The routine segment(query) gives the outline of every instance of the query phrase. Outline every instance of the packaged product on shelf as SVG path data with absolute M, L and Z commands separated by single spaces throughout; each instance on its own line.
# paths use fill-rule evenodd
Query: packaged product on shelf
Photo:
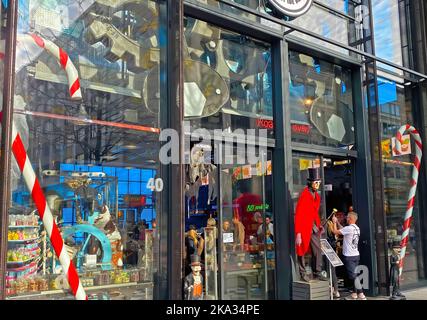
M 140 281 L 147 281 L 146 272 L 145 268 L 141 268 L 139 271 L 139 277 Z
M 6 288 L 5 292 L 6 296 L 11 296 L 16 295 L 16 289 L 13 287 L 6 287 L 5 290 Z
M 135 269 L 137 270 L 131 270 L 130 273 L 130 282 L 139 282 L 140 277 L 139 276 L 139 270 Z
M 49 289 L 48 280 L 42 277 L 37 277 L 36 280 L 39 292 L 40 291 L 48 291 Z
M 122 271 L 121 274 L 122 282 L 125 283 L 129 283 L 130 281 L 130 274 L 128 272 L 124 271 Z
M 32 278 L 31 278 L 29 279 L 28 280 L 28 291 L 31 292 L 37 292 L 38 290 L 38 285 L 36 279 Z
M 14 287 L 16 294 L 22 294 L 27 292 L 28 290 L 28 284 L 27 279 L 19 279 L 14 282 Z

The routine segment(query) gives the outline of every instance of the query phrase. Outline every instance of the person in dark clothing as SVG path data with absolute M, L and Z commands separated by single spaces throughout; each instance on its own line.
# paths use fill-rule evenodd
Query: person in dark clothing
M 400 277 L 399 273 L 400 255 L 401 248 L 400 243 L 398 240 L 394 240 L 396 241 L 393 241 L 393 251 L 390 257 L 390 283 L 392 287 L 392 295 L 390 299 L 391 300 L 406 300 L 406 298 L 400 291 Z

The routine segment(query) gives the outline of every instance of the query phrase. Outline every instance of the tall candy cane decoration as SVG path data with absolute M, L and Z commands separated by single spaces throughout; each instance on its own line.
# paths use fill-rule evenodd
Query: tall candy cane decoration
M 39 215 L 42 220 L 53 247 L 67 278 L 72 292 L 77 300 L 87 300 L 86 294 L 81 283 L 74 265 L 71 260 L 64 246 L 64 242 L 46 200 L 39 182 L 29 159 L 20 135 L 17 131 L 14 124 L 12 130 L 12 151 L 22 174 L 26 185 L 32 196 L 32 198 L 38 210 Z M 2 112 L 0 112 L 0 123 L 2 118 Z
M 402 273 L 403 267 L 403 262 L 405 257 L 407 244 L 408 243 L 410 226 L 411 224 L 414 204 L 417 186 L 418 179 L 422 156 L 422 141 L 420 135 L 416 129 L 412 126 L 408 125 L 403 125 L 398 131 L 396 135 L 395 153 L 400 154 L 401 152 L 401 146 L 404 134 L 407 130 L 411 134 L 415 141 L 416 152 L 414 161 L 411 181 L 406 214 L 405 214 L 402 237 L 401 242 L 401 248 L 399 268 L 399 275 L 403 274 Z
M 28 41 L 34 43 L 40 47 L 44 49 L 50 54 L 57 59 L 59 63 L 66 73 L 69 86 L 69 93 L 72 100 L 81 100 L 82 96 L 78 72 L 76 68 L 66 52 L 61 48 L 51 41 L 44 39 L 37 35 L 31 33 L 29 34 L 22 34 L 18 35 L 18 42 L 23 42 Z M 0 60 L 3 60 L 5 53 L 3 52 L 5 46 L 4 41 L 0 41 Z
M 77 300 L 87 300 L 87 296 L 80 281 L 77 271 L 68 254 L 64 246 L 64 242 L 46 200 L 39 182 L 29 159 L 20 135 L 17 131 L 13 123 L 12 132 L 12 151 L 22 174 L 26 185 L 31 194 L 38 211 L 56 254 L 67 278 L 72 292 Z M 30 39 L 40 47 L 44 49 L 56 58 L 66 73 L 69 85 L 69 93 L 72 100 L 81 100 L 82 98 L 78 74 L 77 70 L 69 58 L 67 53 L 52 42 L 44 39 L 34 34 L 22 35 L 18 37 L 18 41 L 23 41 Z M 2 112 L 0 112 L 0 123 L 2 118 Z M 3 56 L 0 52 L 0 60 Z
M 67 75 L 69 86 L 69 90 L 70 96 L 72 100 L 81 100 L 82 98 L 78 72 L 68 55 L 64 50 L 52 42 L 48 40 L 44 39 L 39 36 L 34 34 L 30 34 L 35 43 L 40 47 L 44 49 L 48 52 L 58 60 L 61 66 L 65 71 Z

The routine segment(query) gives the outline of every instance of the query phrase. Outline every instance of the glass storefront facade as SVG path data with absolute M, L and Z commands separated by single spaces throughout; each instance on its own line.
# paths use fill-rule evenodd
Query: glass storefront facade
M 76 268 L 89 299 L 110 299 L 117 296 L 123 299 L 153 299 L 154 275 L 157 269 L 159 253 L 158 213 L 162 210 L 162 199 L 168 190 L 162 190 L 162 178 L 158 156 L 160 147 L 161 111 L 166 106 L 160 99 L 166 87 L 160 85 L 160 75 L 165 74 L 164 67 L 166 47 L 164 31 L 160 26 L 166 22 L 161 13 L 165 4 L 157 1 L 145 1 L 138 4 L 123 5 L 106 1 L 83 1 L 71 3 L 67 1 L 19 1 L 18 10 L 13 122 L 21 138 L 28 158 L 26 166 L 33 168 L 55 222 L 61 231 L 65 247 Z M 26 171 L 22 174 L 17 162 L 12 160 L 8 217 L 6 272 L 4 289 L 6 298 L 50 299 L 67 298 L 68 283 L 62 274 L 63 268 L 56 256 L 52 238 L 47 235 L 38 211 L 40 199 L 36 199 L 26 180 Z
M 3 107 L 0 166 L 8 170 L 0 172 L 1 190 L 0 298 L 6 299 L 74 299 L 56 248 L 58 237 L 50 236 L 40 205 L 41 193 L 64 242 L 62 248 L 74 265 L 88 299 L 183 299 L 194 253 L 200 258 L 203 300 L 293 299 L 292 282 L 298 280 L 295 271 L 294 215 L 297 199 L 306 185 L 308 168 L 319 168 L 322 176 L 320 217 L 325 220 L 335 208 L 343 216 L 353 209 L 359 213 L 361 263 L 369 269 L 369 295 L 388 294 L 390 258 L 393 242 L 400 240 L 412 175 L 414 144 L 405 135 L 404 155 L 396 155 L 393 139 L 401 125 L 412 124 L 425 137 L 426 69 L 419 56 L 427 39 L 411 40 L 418 37 L 416 21 L 427 21 L 422 1 L 318 0 L 304 15 L 294 18 L 280 16 L 268 0 L 185 0 L 172 3 L 164 0 L 123 1 L 87 0 L 77 2 L 62 0 L 31 0 L 25 1 L 2 1 L 2 19 L 0 61 Z M 422 285 L 427 279 L 427 223 L 425 195 L 427 178 L 422 162 L 402 278 L 403 288 Z M 165 141 L 178 158 L 180 164 L 163 162 Z M 15 154 L 11 123 L 22 141 L 24 153 Z M 162 134 L 169 128 L 177 129 L 177 140 L 167 141 Z

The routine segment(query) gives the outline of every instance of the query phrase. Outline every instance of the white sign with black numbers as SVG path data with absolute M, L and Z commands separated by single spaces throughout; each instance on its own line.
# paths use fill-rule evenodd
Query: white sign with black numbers
M 285 15 L 293 17 L 297 17 L 302 15 L 306 13 L 310 8 L 312 4 L 312 0 L 268 0 L 276 9 Z

